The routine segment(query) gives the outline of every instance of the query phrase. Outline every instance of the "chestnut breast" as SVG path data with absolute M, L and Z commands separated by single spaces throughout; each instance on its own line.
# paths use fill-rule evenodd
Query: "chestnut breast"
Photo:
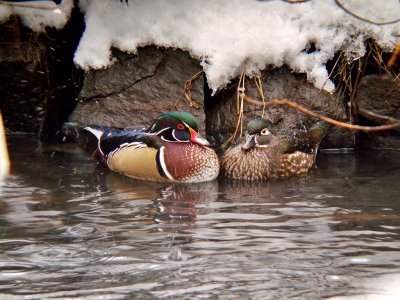
M 193 143 L 179 142 L 170 142 L 165 144 L 164 159 L 165 166 L 168 172 L 175 181 L 184 182 L 195 182 L 213 180 L 218 176 L 219 170 L 219 161 L 218 157 L 213 149 Z

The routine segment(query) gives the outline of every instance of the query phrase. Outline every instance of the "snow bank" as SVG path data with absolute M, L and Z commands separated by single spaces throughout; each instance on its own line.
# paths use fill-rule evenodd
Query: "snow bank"
M 23 24 L 28 27 L 37 32 L 41 32 L 45 30 L 46 27 L 53 27 L 59 29 L 63 28 L 70 16 L 70 14 L 74 5 L 72 0 L 63 0 L 59 6 L 54 3 L 49 1 L 40 1 L 17 3 L 0 3 L 0 23 L 5 22 L 14 13 L 21 18 Z
M 332 0 L 315 0 L 294 4 L 278 0 L 255 1 L 257 0 L 131 0 L 128 5 L 118 0 L 80 0 L 81 9 L 85 14 L 86 28 L 75 55 L 75 63 L 84 69 L 108 67 L 113 61 L 110 50 L 113 46 L 125 51 L 136 53 L 138 47 L 152 44 L 160 46 L 184 49 L 201 62 L 210 86 L 214 91 L 225 86 L 231 79 L 237 77 L 245 67 L 248 74 L 257 73 L 268 65 L 281 66 L 285 64 L 297 72 L 307 74 L 308 80 L 314 83 L 316 87 L 332 92 L 335 87 L 329 79 L 325 64 L 338 50 L 344 50 L 350 60 L 364 55 L 366 51 L 364 41 L 368 38 L 373 38 L 386 50 L 392 50 L 400 40 L 400 22 L 381 26 L 366 22 L 347 13 Z M 400 18 L 400 5 L 398 0 L 339 0 L 343 5 L 358 16 L 377 22 L 387 22 Z M 13 8 L 25 24 L 36 31 L 42 31 L 47 26 L 60 28 L 65 24 L 73 6 L 73 0 L 63 0 L 58 11 L 26 8 Z M 13 10 L 8 6 L 0 5 L 0 21 L 8 17 Z M 309 52 L 310 45 L 314 45 L 317 50 Z
M 382 26 L 373 25 L 353 17 L 337 6 L 333 0 L 314 0 L 299 4 L 291 4 L 283 1 L 223 0 L 175 0 L 129 1 L 129 5 L 112 0 L 86 2 L 86 29 L 75 55 L 75 62 L 84 69 L 106 67 L 113 62 L 110 52 L 110 47 L 116 47 L 122 50 L 135 53 L 138 47 L 151 44 L 188 50 L 192 56 L 200 60 L 211 88 L 215 91 L 224 86 L 233 78 L 239 75 L 245 66 L 248 74 L 256 73 L 267 65 L 281 66 L 285 64 L 297 72 L 306 73 L 309 79 L 316 87 L 331 91 L 335 90 L 333 83 L 329 80 L 325 64 L 339 50 L 344 50 L 350 59 L 365 55 L 364 41 L 371 36 L 387 50 L 391 50 L 399 41 L 400 23 Z M 342 0 L 341 2 L 357 14 L 376 21 L 385 21 L 400 17 L 400 7 L 397 0 Z M 312 42 L 317 50 L 310 53 L 306 51 Z

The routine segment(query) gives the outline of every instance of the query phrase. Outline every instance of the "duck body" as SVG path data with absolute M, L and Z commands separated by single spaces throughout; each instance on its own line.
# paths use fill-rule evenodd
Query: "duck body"
M 98 138 L 98 146 L 94 155 L 100 162 L 111 170 L 136 179 L 164 182 L 198 182 L 211 181 L 219 175 L 219 160 L 214 150 L 208 147 L 208 142 L 199 136 L 197 130 L 197 124 L 193 116 L 187 113 L 179 112 L 171 112 L 162 115 L 152 124 L 148 130 L 128 129 L 111 129 L 101 130 L 91 127 L 85 127 Z
M 244 153 L 240 146 L 236 146 L 226 152 L 221 162 L 222 172 L 225 176 L 233 179 L 256 180 L 278 179 L 307 173 L 313 164 L 314 160 L 314 155 L 305 153 L 298 151 L 288 154 L 277 155 L 279 148 L 272 148 L 267 151 L 265 149 L 253 148 Z
M 277 136 L 272 128 L 272 124 L 265 120 L 261 119 L 255 119 L 249 123 L 245 136 L 245 142 L 230 148 L 226 151 L 221 160 L 221 171 L 224 176 L 235 179 L 254 180 L 263 180 L 284 178 L 292 176 L 296 176 L 307 173 L 314 163 L 317 150 L 319 144 L 326 133 L 329 126 L 325 123 L 324 125 L 317 125 L 306 131 L 284 136 Z

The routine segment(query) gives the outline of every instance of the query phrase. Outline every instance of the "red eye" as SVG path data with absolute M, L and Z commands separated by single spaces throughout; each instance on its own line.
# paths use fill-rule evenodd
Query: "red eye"
M 185 128 L 183 124 L 180 123 L 175 127 L 179 130 L 183 130 Z

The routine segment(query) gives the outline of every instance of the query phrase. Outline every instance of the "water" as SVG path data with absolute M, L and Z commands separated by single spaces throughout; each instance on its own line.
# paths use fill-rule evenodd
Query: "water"
M 278 181 L 251 183 L 223 180 L 201 184 L 176 185 L 139 182 L 104 170 L 76 146 L 66 145 L 43 146 L 25 135 L 8 137 L 13 166 L 12 175 L 1 185 L 0 204 L 0 299 L 273 299 L 400 299 L 400 152 L 371 152 L 361 158 L 350 154 L 323 154 L 318 157 L 318 166 L 307 177 Z

